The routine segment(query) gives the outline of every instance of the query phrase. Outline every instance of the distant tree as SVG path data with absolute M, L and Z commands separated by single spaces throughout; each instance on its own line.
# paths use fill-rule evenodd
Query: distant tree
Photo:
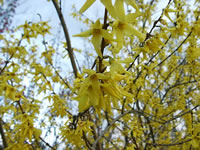
M 78 12 L 74 11 L 72 15 L 89 26 L 87 30 L 72 36 L 74 37 L 88 37 L 93 47 L 92 51 L 97 55 L 93 56 L 87 55 L 87 59 L 95 58 L 89 69 L 80 63 L 80 59 L 74 56 L 85 54 L 71 44 L 67 26 L 63 16 L 60 0 L 52 0 L 62 26 L 65 37 L 65 41 L 61 43 L 62 51 L 61 57 L 54 57 L 57 50 L 46 39 L 46 35 L 50 33 L 51 28 L 46 21 L 34 22 L 27 21 L 18 27 L 14 31 L 23 33 L 20 39 L 12 33 L 5 36 L 0 35 L 0 52 L 0 94 L 1 98 L 0 113 L 0 132 L 4 148 L 8 150 L 51 149 L 78 149 L 101 150 L 107 149 L 128 150 L 165 150 L 172 149 L 195 150 L 200 149 L 200 43 L 200 2 L 196 1 L 193 5 L 188 4 L 192 1 L 178 0 L 168 0 L 163 9 L 159 8 L 163 1 L 155 0 L 114 0 L 99 0 L 105 8 L 104 17 L 100 17 L 95 20 L 89 20 L 83 13 L 91 7 L 95 0 L 87 0 Z M 55 61 L 62 61 L 60 66 L 55 67 Z M 41 40 L 42 45 L 36 45 L 36 40 Z M 72 67 L 72 72 L 65 71 Z M 68 65 L 63 65 L 68 61 Z
M 0 5 L 0 33 L 2 33 L 6 30 L 9 30 L 9 28 L 12 22 L 12 19 L 15 13 L 15 10 L 17 6 L 19 0 L 7 0 L 5 1 L 4 1 L 3 5 Z

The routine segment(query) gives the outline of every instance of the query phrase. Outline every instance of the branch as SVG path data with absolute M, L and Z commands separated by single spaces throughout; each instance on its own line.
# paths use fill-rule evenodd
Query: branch
M 43 139 L 44 138 L 39 137 L 42 142 L 46 144 L 46 146 L 47 146 L 53 150 L 57 150 L 53 147 Z
M 6 139 L 5 134 L 3 130 L 3 123 L 1 117 L 0 119 L 0 132 L 3 143 L 3 147 L 5 148 L 9 147 L 8 146 Z
M 105 139 L 113 145 L 113 148 L 114 146 L 116 150 L 120 150 L 110 139 L 105 136 L 102 137 Z
M 93 149 L 91 148 L 91 144 L 89 140 L 87 138 L 84 131 L 83 132 L 83 136 L 82 137 L 85 142 L 85 143 L 89 150 Z
M 56 68 L 53 64 L 53 62 L 52 62 L 48 59 L 47 59 L 49 63 L 54 70 L 56 74 L 63 82 L 70 90 L 71 88 L 71 87 L 69 83 L 67 83 L 69 82 L 64 80 L 64 79 L 59 73 Z M 45 49 L 47 53 L 47 46 L 45 41 L 45 37 L 43 37 L 43 42 L 44 40 L 43 44 L 45 48 Z M 40 19 L 41 21 L 41 16 L 39 13 Z M 60 2 L 61 4 L 61 1 Z
M 67 48 L 66 48 L 68 52 L 70 59 L 73 70 L 75 77 L 77 77 L 77 73 L 78 73 L 74 57 L 73 52 L 73 48 L 72 50 L 70 38 L 68 31 L 67 26 L 64 19 L 63 15 L 56 1 L 57 0 L 52 0 L 54 6 L 56 10 L 60 20 L 61 24 L 63 28 L 64 33 L 67 45 Z
M 174 84 L 176 85 L 173 85 L 166 89 L 166 91 L 161 100 L 161 103 L 167 95 L 170 90 L 178 86 L 184 85 L 192 83 L 196 83 L 196 82 L 200 81 L 200 80 L 193 80 L 191 81 L 185 82 Z
M 164 146 L 168 147 L 169 146 L 173 146 L 180 145 L 184 143 L 190 142 L 192 139 L 189 139 L 187 140 L 175 143 L 164 144 L 154 143 L 149 143 L 145 142 L 146 144 L 156 146 Z
M 108 12 L 106 8 L 105 7 L 104 19 L 104 23 L 102 28 L 106 30 L 107 28 L 107 22 L 106 24 L 107 21 L 108 16 L 107 18 L 107 16 Z M 101 47 L 101 52 L 103 57 L 104 47 L 105 49 L 105 43 L 106 45 L 104 38 L 102 38 Z M 99 69 L 98 67 L 100 74 L 102 72 L 102 68 L 103 58 L 100 58 L 99 56 Z
M 122 114 L 121 114 L 112 121 L 102 132 L 97 138 L 93 144 L 92 146 L 94 150 L 96 145 L 99 141 L 109 129 L 114 123 L 115 125 L 115 122 L 119 120 L 121 118 L 130 113 L 132 110 L 130 111 L 128 111 Z
M 143 114 L 144 113 L 136 110 L 131 109 L 133 110 L 131 110 L 127 111 L 122 114 L 121 114 L 117 117 L 111 122 L 110 122 L 109 126 L 108 124 L 107 126 L 97 138 L 93 144 L 92 147 L 93 150 L 95 150 L 95 147 L 96 145 L 99 141 L 110 128 L 111 127 L 120 119 L 126 115 L 132 113 L 138 113 L 144 116 L 145 117 L 147 116 Z
M 179 49 L 186 41 L 190 36 L 192 33 L 192 31 L 190 31 L 186 38 L 182 41 L 180 45 L 169 55 L 156 66 L 159 66 L 163 63 L 169 58 L 177 51 L 179 50 Z
M 144 30 L 146 25 L 147 19 L 148 21 L 148 17 L 149 16 L 145 17 L 145 19 L 143 23 L 143 32 Z M 148 7 L 147 13 L 149 13 L 150 10 L 152 5 L 153 5 L 154 0 L 151 0 L 151 1 L 149 5 L 149 9 Z
M 163 82 L 158 85 L 158 87 L 152 92 L 154 93 L 159 89 L 162 84 L 166 83 L 166 82 L 174 71 L 176 71 L 178 68 L 179 67 L 185 62 L 185 58 L 184 58 L 181 63 L 180 63 L 173 69 L 172 69 L 171 73 L 170 71 L 166 78 L 162 81 Z
M 196 106 L 189 110 L 185 112 L 181 113 L 180 113 L 171 119 L 164 122 L 164 124 L 165 124 L 177 119 L 178 118 L 179 118 L 187 114 L 188 113 L 192 112 L 192 111 L 200 106 L 200 105 L 196 105 Z
M 135 138 L 133 134 L 133 129 L 131 132 L 131 137 L 133 141 L 133 143 L 134 143 L 136 147 L 135 150 L 140 150 L 137 143 Z

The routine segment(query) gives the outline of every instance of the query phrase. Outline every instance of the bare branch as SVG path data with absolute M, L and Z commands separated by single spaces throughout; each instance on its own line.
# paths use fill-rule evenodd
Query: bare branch
M 43 139 L 44 138 L 39 137 L 42 142 L 46 144 L 45 145 L 52 149 L 53 150 L 57 150 L 53 147 Z
M 67 27 L 67 26 L 64 19 L 63 15 L 56 1 L 57 0 L 52 0 L 53 3 L 59 17 L 61 24 L 63 28 L 64 33 L 66 40 L 67 48 L 66 48 L 68 52 L 72 66 L 75 77 L 77 77 L 77 74 L 78 72 L 74 57 L 73 52 L 73 50 L 71 46 L 71 42 Z
M 3 143 L 4 148 L 7 148 L 8 146 L 5 135 L 3 128 L 3 122 L 1 118 L 0 119 L 0 132 Z
M 154 143 L 149 143 L 145 142 L 146 144 L 156 146 L 167 146 L 165 147 L 173 146 L 180 145 L 184 143 L 190 142 L 192 139 L 189 139 L 187 140 L 175 143 L 164 144 Z

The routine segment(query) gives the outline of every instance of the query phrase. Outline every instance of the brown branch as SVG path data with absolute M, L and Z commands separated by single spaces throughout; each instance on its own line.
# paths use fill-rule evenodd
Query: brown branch
M 177 115 L 171 119 L 164 122 L 164 124 L 165 124 L 177 119 L 178 118 L 179 118 L 187 114 L 188 113 L 192 112 L 192 111 L 200 106 L 200 105 L 198 105 L 189 110 L 185 112 L 182 112 Z
M 91 148 L 93 150 L 101 150 L 101 146 L 99 142 L 98 140 L 93 148 L 93 144 Z M 96 141 L 98 136 L 96 132 L 95 126 L 94 125 L 92 126 L 91 127 L 94 139 Z M 89 113 L 89 120 L 92 121 L 91 115 Z M 97 145 L 97 146 L 96 147 L 96 145 Z
M 152 56 L 147 63 L 144 64 L 148 66 L 153 60 L 160 52 L 164 47 L 163 45 L 160 49 L 161 50 L 156 51 L 158 52 Z M 139 56 L 139 53 L 135 58 L 133 62 L 131 63 L 127 69 L 127 72 L 130 68 L 131 70 L 131 68 L 134 64 L 136 60 Z M 137 76 L 134 80 L 134 84 L 140 76 L 142 72 L 142 70 L 137 74 Z M 165 42 L 164 45 L 166 45 L 169 41 L 171 37 L 171 33 L 168 38 Z
M 53 147 L 43 139 L 44 138 L 39 137 L 42 142 L 46 144 L 45 145 L 52 149 L 53 150 L 57 150 Z
M 73 52 L 73 50 L 71 46 L 71 42 L 67 27 L 67 26 L 64 19 L 63 15 L 56 1 L 57 0 L 52 0 L 54 6 L 56 10 L 60 20 L 61 24 L 63 28 L 64 33 L 67 45 L 67 48 L 66 48 L 68 52 L 70 59 L 73 70 L 75 77 L 77 77 L 77 74 L 78 72 L 74 57 Z
M 133 141 L 134 145 L 135 143 L 136 148 L 134 149 L 139 150 L 140 150 L 137 143 L 136 139 L 133 134 L 133 129 L 131 132 L 131 137 Z
M 92 145 L 88 139 L 87 138 L 84 131 L 83 132 L 83 136 L 82 137 L 85 142 L 86 145 L 89 149 L 90 150 L 92 149 L 91 146 Z
M 146 18 L 145 16 L 145 19 L 143 23 L 143 33 L 148 19 L 148 15 Z M 149 13 L 150 10 L 152 5 L 153 5 L 154 0 L 151 0 L 150 5 L 149 3 L 149 7 L 146 13 Z
M 20 100 L 19 100 L 17 101 L 16 101 L 19 106 L 22 113 L 22 114 L 26 114 L 25 113 L 21 105 Z
M 156 66 L 158 66 L 162 65 L 166 60 L 172 56 L 175 52 L 179 50 L 179 49 L 186 41 L 190 36 L 192 33 L 192 31 L 190 31 L 186 38 L 182 41 L 180 45 L 169 55 Z
M 166 83 L 166 82 L 174 71 L 176 71 L 178 68 L 179 67 L 185 62 L 185 58 L 184 58 L 181 63 L 180 63 L 173 69 L 172 69 L 171 73 L 170 71 L 166 78 L 162 81 L 163 82 L 158 85 L 158 87 L 152 92 L 154 93 L 159 89 L 162 84 Z
M 150 135 L 152 139 L 153 143 L 155 143 L 155 139 L 154 135 L 153 128 L 151 125 L 150 121 L 148 117 L 145 117 L 145 118 L 147 121 L 148 127 L 149 125 Z
M 162 45 L 161 49 L 157 51 L 157 53 L 153 55 L 150 59 L 145 65 L 149 65 L 153 60 L 160 52 L 160 51 L 161 50 L 165 47 L 163 46 Z M 170 34 L 168 38 L 165 42 L 164 45 L 166 45 L 169 41 L 172 35 Z
M 111 126 L 115 124 L 115 122 L 119 120 L 121 118 L 130 113 L 130 111 L 128 111 L 123 114 L 121 114 L 112 121 L 101 133 L 94 142 L 92 147 L 93 147 L 94 150 L 96 145 L 99 141 L 110 128 Z
M 93 144 L 92 147 L 94 150 L 96 145 L 99 141 L 110 128 L 111 127 L 120 119 L 126 115 L 132 113 L 138 113 L 145 116 L 142 112 L 134 110 L 130 110 L 128 111 L 127 111 L 122 114 L 121 114 L 117 117 L 108 125 L 107 126 L 101 133 L 97 138 Z
M 161 100 L 161 103 L 167 95 L 170 90 L 178 86 L 184 85 L 192 83 L 196 83 L 196 82 L 200 81 L 200 80 L 193 80 L 191 81 L 185 82 L 174 84 L 176 85 L 173 85 L 166 89 L 166 91 Z
M 68 88 L 71 89 L 71 87 L 69 83 L 67 83 L 69 82 L 64 80 L 64 79 L 59 73 L 53 65 L 53 64 L 50 63 L 50 64 L 54 70 L 57 76 L 59 76 L 59 77 Z
M 0 119 L 0 132 L 3 143 L 3 147 L 5 148 L 9 147 L 8 146 L 5 135 L 3 128 L 3 122 L 1 118 Z
M 164 144 L 154 143 L 149 143 L 145 142 L 146 144 L 156 146 L 166 146 L 166 147 L 170 146 L 174 146 L 183 144 L 191 141 L 193 139 L 189 139 L 187 140 L 175 143 Z
M 154 118 L 156 119 L 156 117 L 148 114 L 144 112 L 135 110 L 131 110 L 124 112 L 125 113 L 119 115 L 119 116 L 114 119 L 113 120 L 102 132 L 100 135 L 93 144 L 93 148 L 95 144 L 100 140 L 113 124 L 115 124 L 115 122 L 119 121 L 119 119 L 130 113 L 136 113 L 143 116 L 147 119 L 147 118 L 149 119 L 148 117 Z M 167 121 L 165 121 L 161 119 L 160 118 L 160 122 L 159 120 L 150 119 L 153 121 L 157 122 L 161 124 L 165 124 L 177 119 L 178 118 L 179 118 L 188 113 L 190 113 L 190 112 L 198 107 L 200 107 L 198 106 L 200 105 L 196 106 L 192 109 L 186 112 L 184 112 L 181 114 L 180 114 L 173 118 Z M 152 127 L 151 126 L 149 126 L 152 138 L 154 145 L 155 146 L 156 146 L 155 139 Z M 150 121 L 147 123 L 150 125 Z
M 107 16 L 108 12 L 106 8 L 105 7 L 104 19 L 104 23 L 102 28 L 106 30 L 107 28 L 107 22 L 106 24 L 107 21 L 108 16 L 107 18 Z M 102 38 L 101 46 L 101 50 L 102 56 L 103 56 L 105 45 L 106 44 L 104 38 Z M 99 68 L 98 69 L 100 70 L 97 70 L 101 73 L 103 68 L 102 67 L 103 62 L 103 58 L 99 57 Z
M 120 150 L 110 139 L 105 136 L 102 137 L 107 140 L 107 141 L 113 145 L 116 150 Z
M 134 64 L 136 60 L 139 56 L 139 53 L 135 58 L 134 60 L 129 66 L 126 70 L 127 72 L 130 68 L 131 70 L 131 68 Z
M 53 64 L 53 62 L 52 62 L 48 59 L 47 59 L 49 63 L 54 70 L 56 74 L 63 82 L 70 90 L 71 88 L 71 87 L 69 83 L 67 83 L 69 82 L 64 80 L 64 79 L 59 73 L 56 68 Z M 44 40 L 43 44 L 45 48 L 46 52 L 48 52 L 47 45 L 46 46 L 47 43 L 45 41 L 45 37 L 43 37 L 43 42 Z M 39 13 L 40 19 L 41 21 L 41 16 Z M 60 2 L 61 2 L 61 1 L 60 0 Z

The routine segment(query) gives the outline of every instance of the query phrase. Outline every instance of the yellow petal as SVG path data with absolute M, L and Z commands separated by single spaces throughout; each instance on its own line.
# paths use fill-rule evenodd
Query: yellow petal
M 96 90 L 95 92 L 95 89 L 91 86 L 89 86 L 88 91 L 88 96 L 90 99 L 90 104 L 93 106 L 97 106 L 99 103 L 99 94 L 98 94 Z
M 102 29 L 102 24 L 101 24 L 99 19 L 97 19 L 97 20 L 92 26 L 92 28 L 97 29 Z
M 100 98 L 99 102 L 99 106 L 98 107 L 103 109 L 104 111 L 106 107 L 105 105 L 105 101 L 103 95 L 101 95 Z
M 114 41 L 113 36 L 113 35 L 106 30 L 102 29 L 101 32 L 101 34 L 105 39 Z
M 92 75 L 96 73 L 94 70 L 88 69 L 83 69 L 83 73 L 87 73 L 88 75 Z
M 92 83 L 92 91 L 88 93 L 92 94 L 91 95 L 93 100 L 92 102 L 92 105 L 95 106 L 99 104 L 100 98 L 102 94 L 101 91 L 100 86 L 97 75 L 95 74 L 91 76 L 90 75 L 90 79 Z
M 101 39 L 102 39 L 101 35 L 96 35 L 94 34 L 91 41 L 94 47 L 96 52 L 97 52 L 98 56 L 100 56 L 102 59 L 101 46 Z
M 139 9 L 135 1 L 136 0 L 125 0 L 126 3 L 130 5 L 138 11 L 139 11 Z
M 86 31 L 85 31 L 75 35 L 72 36 L 74 37 L 87 37 L 91 35 L 92 34 L 92 30 L 91 29 Z
M 168 11 L 164 11 L 164 15 L 172 22 L 174 22 L 169 15 Z
M 111 60 L 110 72 L 114 74 L 112 75 L 115 75 L 115 73 L 120 73 L 118 74 L 125 73 L 126 73 L 126 71 L 122 65 L 118 62 L 114 60 L 112 62 Z
M 136 18 L 142 15 L 142 13 L 138 11 L 135 13 L 131 13 L 125 16 L 125 20 L 129 23 L 135 22 Z
M 108 84 L 103 84 L 102 87 L 103 90 L 108 94 L 118 99 L 121 99 L 121 92 L 116 88 L 112 85 Z
M 85 12 L 96 0 L 87 0 L 84 4 L 79 11 L 81 13 Z
M 90 101 L 88 95 L 85 93 L 84 95 L 78 98 L 76 98 L 79 102 L 79 112 L 83 112 L 84 111 L 88 108 L 90 107 Z
M 119 50 L 123 47 L 124 35 L 123 30 L 120 30 L 118 27 L 115 31 L 117 40 L 117 49 Z M 118 52 L 117 51 L 117 53 L 118 53 Z
M 108 11 L 109 13 L 113 18 L 117 19 L 117 15 L 115 14 L 117 14 L 115 9 L 112 4 L 112 1 L 110 0 L 101 0 L 101 1 Z
M 125 97 L 133 98 L 134 97 L 133 94 L 126 92 L 128 91 L 122 90 L 122 95 L 127 96 Z
M 88 78 L 86 78 L 81 85 L 78 95 L 79 96 L 83 95 L 84 93 L 88 88 L 91 84 L 90 79 Z
M 125 20 L 125 12 L 124 7 L 123 0 L 116 0 L 115 2 L 115 6 L 117 13 L 118 17 L 120 20 L 120 21 L 124 22 Z
M 105 74 L 100 73 L 96 73 L 96 74 L 99 80 L 100 79 L 104 79 L 104 80 L 109 78 L 109 76 Z
M 143 34 L 132 26 L 128 24 L 126 24 L 125 28 L 125 32 L 128 34 L 137 36 L 142 42 L 145 38 L 145 35 Z
M 127 76 L 128 75 L 123 75 L 116 73 L 113 75 L 113 79 L 116 81 L 120 81 L 126 78 Z

